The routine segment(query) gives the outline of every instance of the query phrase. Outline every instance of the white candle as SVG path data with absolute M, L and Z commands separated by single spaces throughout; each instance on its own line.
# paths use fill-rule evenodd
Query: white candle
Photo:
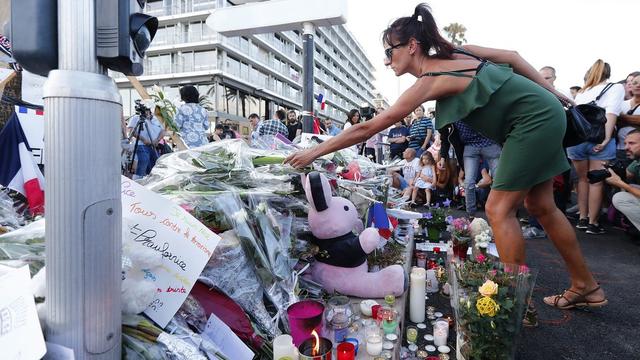
M 435 322 L 434 327 L 434 345 L 438 346 L 442 346 L 446 345 L 449 330 L 449 326 L 448 321 L 440 319 Z
M 427 279 L 426 283 L 427 285 L 426 289 L 427 293 L 433 293 L 437 292 L 439 288 L 439 284 L 436 275 L 436 271 L 432 269 L 426 271 L 426 275 Z
M 379 355 L 382 351 L 382 338 L 380 335 L 376 334 L 377 335 L 372 335 L 368 337 L 367 336 L 366 348 L 367 354 L 373 356 Z
M 285 334 L 279 336 L 274 339 L 273 344 L 273 359 L 278 360 L 284 357 L 289 357 L 294 360 L 298 359 L 298 355 L 296 347 L 294 346 L 292 336 Z
M 410 320 L 414 323 L 422 323 L 425 319 L 425 308 L 426 282 L 425 284 L 426 276 L 426 269 L 414 267 L 411 272 L 410 277 Z

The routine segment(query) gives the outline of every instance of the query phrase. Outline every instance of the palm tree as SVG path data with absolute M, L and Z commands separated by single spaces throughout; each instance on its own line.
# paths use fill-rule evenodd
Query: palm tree
M 443 28 L 449 38 L 453 44 L 459 46 L 467 42 L 465 37 L 465 33 L 467 30 L 465 26 L 461 24 L 457 23 L 452 23 L 447 26 Z

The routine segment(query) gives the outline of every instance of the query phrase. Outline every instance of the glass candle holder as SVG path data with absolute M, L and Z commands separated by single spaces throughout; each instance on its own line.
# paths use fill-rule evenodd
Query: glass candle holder
M 407 326 L 406 329 L 406 339 L 408 343 L 416 343 L 418 336 L 418 329 L 414 326 Z
M 438 319 L 435 323 L 433 328 L 434 344 L 436 346 L 442 346 L 446 345 L 449 331 L 449 322 L 443 319 Z
M 322 331 L 322 317 L 324 310 L 324 305 L 318 301 L 310 300 L 304 300 L 290 305 L 287 309 L 287 313 L 292 337 L 295 345 L 298 346 L 304 341 L 310 337 L 313 330 L 314 330 L 321 335 Z
M 382 351 L 382 346 L 383 340 L 382 336 L 379 332 L 377 333 L 371 333 L 366 339 L 366 350 L 367 354 L 371 356 L 375 356 L 379 355 Z
M 382 327 L 385 334 L 388 334 L 395 333 L 396 329 L 398 325 L 398 312 L 392 309 L 388 309 L 384 314 L 383 316 Z
M 338 345 L 336 351 L 337 356 L 337 360 L 354 360 L 355 358 L 355 345 L 349 342 L 343 342 L 339 344 Z
M 427 260 L 427 258 L 426 253 L 422 252 L 417 252 L 416 255 L 416 266 L 422 268 L 426 268 Z

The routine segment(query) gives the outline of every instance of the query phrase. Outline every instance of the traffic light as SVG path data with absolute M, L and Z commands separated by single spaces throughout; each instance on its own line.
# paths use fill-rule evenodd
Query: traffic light
M 141 13 L 147 0 L 96 0 L 96 51 L 99 62 L 111 70 L 121 72 L 126 75 L 133 75 L 137 76 L 143 74 L 143 61 L 144 55 L 156 33 L 158 26 L 157 18 Z
M 30 72 L 43 76 L 47 76 L 50 70 L 58 69 L 57 1 L 31 0 L 11 0 L 11 36 L 12 54 L 14 58 L 22 67 Z

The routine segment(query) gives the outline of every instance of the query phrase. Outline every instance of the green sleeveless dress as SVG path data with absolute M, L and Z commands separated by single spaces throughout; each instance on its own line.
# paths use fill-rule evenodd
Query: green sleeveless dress
M 459 120 L 463 121 L 479 133 L 503 146 L 502 152 L 493 182 L 492 188 L 499 190 L 510 191 L 526 190 L 553 177 L 569 169 L 562 143 L 566 128 L 566 115 L 561 104 L 552 93 L 530 80 L 513 72 L 510 67 L 496 64 L 483 60 L 478 68 L 446 72 L 432 72 L 421 76 L 438 76 L 443 75 L 473 78 L 467 88 L 461 93 L 436 101 L 436 128 L 440 129 Z M 476 71 L 475 77 L 463 72 Z

